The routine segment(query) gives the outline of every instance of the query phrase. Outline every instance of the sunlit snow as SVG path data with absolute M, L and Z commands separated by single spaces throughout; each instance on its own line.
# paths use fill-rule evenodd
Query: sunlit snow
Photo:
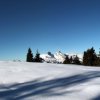
M 35 63 L 19 62 L 5 61 L 1 61 L 0 64 L 0 100 L 100 100 L 100 68 L 98 67 L 81 66 L 77 65 L 67 65 L 59 64 L 41 63 Z

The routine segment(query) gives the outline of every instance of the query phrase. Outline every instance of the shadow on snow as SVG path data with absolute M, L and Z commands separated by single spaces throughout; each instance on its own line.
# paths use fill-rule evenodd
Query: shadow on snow
M 39 79 L 32 81 L 24 83 L 15 84 L 8 86 L 6 86 L 0 85 L 0 100 L 24 100 L 25 98 L 32 97 L 34 98 L 35 96 L 39 96 L 38 95 L 43 97 L 44 96 L 55 96 L 59 95 L 57 96 L 63 95 L 67 93 L 71 93 L 76 91 L 73 90 L 67 91 L 68 86 L 69 87 L 75 86 L 79 87 L 77 86 L 80 85 L 82 83 L 84 83 L 94 78 L 100 77 L 100 71 L 89 71 L 91 72 L 86 72 L 82 74 L 79 74 L 68 77 L 59 78 L 46 81 L 40 81 L 43 79 Z M 95 100 L 100 100 L 100 96 L 96 97 L 98 98 L 92 99 Z M 66 91 L 62 91 L 65 89 L 66 89 Z

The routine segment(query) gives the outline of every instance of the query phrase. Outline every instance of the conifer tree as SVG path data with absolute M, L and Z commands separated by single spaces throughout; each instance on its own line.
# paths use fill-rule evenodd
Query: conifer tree
M 63 63 L 64 64 L 70 64 L 71 63 L 69 58 L 67 54 L 66 57 Z
M 94 48 L 92 46 L 92 48 L 87 50 L 87 51 L 84 52 L 83 59 L 83 65 L 92 66 L 98 65 L 97 64 L 97 58 Z
M 29 47 L 26 60 L 28 62 L 33 62 L 33 55 L 31 49 Z
M 78 56 L 76 55 L 74 59 L 73 58 L 73 63 L 76 64 L 80 65 L 81 63 Z
M 70 60 L 71 65 L 73 62 L 73 57 L 71 55 Z
M 42 58 L 40 58 L 40 54 L 37 49 L 36 55 L 34 59 L 34 62 L 42 62 Z

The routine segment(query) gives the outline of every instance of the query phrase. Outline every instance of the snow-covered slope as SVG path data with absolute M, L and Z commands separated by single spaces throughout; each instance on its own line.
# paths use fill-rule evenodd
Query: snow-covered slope
M 90 67 L 84 66 L 70 65 L 56 64 L 40 63 L 36 63 L 18 62 L 3 61 L 1 62 L 0 63 L 0 100 L 100 100 L 100 68 L 98 67 Z

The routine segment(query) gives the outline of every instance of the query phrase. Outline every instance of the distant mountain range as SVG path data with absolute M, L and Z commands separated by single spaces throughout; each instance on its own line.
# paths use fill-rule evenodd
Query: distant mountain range
M 67 53 L 65 54 L 60 51 L 56 52 L 55 54 L 53 54 L 50 52 L 49 52 L 46 54 L 42 54 L 39 56 L 43 59 L 44 59 L 45 62 L 52 63 L 64 63 L 62 62 L 66 59 L 65 58 L 67 54 L 70 59 L 71 55 L 73 59 L 76 55 L 78 56 L 80 61 L 82 61 L 83 55 L 84 54 L 72 53 Z

